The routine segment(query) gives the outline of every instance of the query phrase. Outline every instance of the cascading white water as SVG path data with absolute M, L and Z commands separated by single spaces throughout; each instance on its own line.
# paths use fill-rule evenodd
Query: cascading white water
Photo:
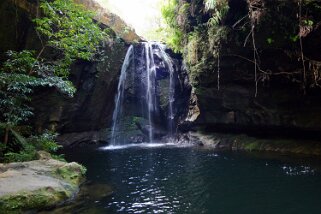
M 157 44 L 157 45 L 160 50 L 161 55 L 165 62 L 168 68 L 170 73 L 169 90 L 169 107 L 168 112 L 169 110 L 168 119 L 170 135 L 173 135 L 174 130 L 174 117 L 173 106 L 175 94 L 175 90 L 174 73 L 174 66 L 172 62 L 172 60 L 169 56 L 165 51 L 165 49 L 163 45 Z
M 154 80 L 156 73 L 154 60 L 153 55 L 152 43 L 146 42 L 144 46 L 145 48 L 146 64 L 147 82 L 146 87 L 147 85 L 146 94 L 146 99 L 148 112 L 149 130 L 149 142 L 153 142 L 153 127 L 152 114 L 155 110 L 156 103 L 155 94 L 156 96 L 155 89 L 154 84 L 153 84 L 155 80 Z
M 119 137 L 119 129 L 120 121 L 122 113 L 122 109 L 123 105 L 122 104 L 124 95 L 126 76 L 127 78 L 127 70 L 130 63 L 131 57 L 134 53 L 133 50 L 133 46 L 130 46 L 130 47 L 127 52 L 121 71 L 120 79 L 119 79 L 117 95 L 115 99 L 115 108 L 113 114 L 113 120 L 111 138 L 111 143 L 112 145 L 116 145 L 117 140 Z
M 155 136 L 158 136 L 155 130 L 156 123 L 163 123 L 161 118 L 167 117 L 167 129 L 170 135 L 173 135 L 174 119 L 174 115 L 173 106 L 175 89 L 174 76 L 174 67 L 171 58 L 165 51 L 165 46 L 155 42 L 144 42 L 130 47 L 127 52 L 124 62 L 122 66 L 121 73 L 118 85 L 118 91 L 115 100 L 115 108 L 113 114 L 113 121 L 111 133 L 111 146 L 118 146 L 128 143 L 127 139 L 131 137 L 128 131 L 128 127 L 135 125 L 139 128 L 141 132 L 148 136 L 148 140 L 143 140 L 150 143 L 154 141 Z M 168 91 L 168 111 L 161 110 L 162 116 L 159 115 L 160 96 L 159 79 L 169 78 L 169 83 L 168 88 L 161 88 L 165 91 Z M 144 118 L 142 123 L 136 124 L 134 118 Z M 164 74 L 159 74 L 157 69 L 168 74 L 168 76 L 161 76 Z M 157 64 L 154 62 L 157 58 Z

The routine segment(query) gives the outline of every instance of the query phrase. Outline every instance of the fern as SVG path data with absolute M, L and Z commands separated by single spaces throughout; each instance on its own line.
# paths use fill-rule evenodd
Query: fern
M 229 8 L 227 0 L 206 0 L 205 3 L 205 10 L 208 11 L 212 10 L 212 16 L 208 21 L 207 25 L 210 26 L 215 26 L 220 24 L 220 23 L 226 15 L 228 11 Z
M 217 2 L 217 0 L 205 0 L 204 4 L 205 2 L 205 7 L 206 11 L 212 10 L 216 8 Z

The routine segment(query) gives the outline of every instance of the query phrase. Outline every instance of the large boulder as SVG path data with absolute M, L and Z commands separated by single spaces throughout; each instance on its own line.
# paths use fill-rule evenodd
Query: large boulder
M 79 189 L 79 186 L 84 179 L 85 171 L 86 171 L 84 167 L 76 163 L 68 163 L 52 159 L 45 155 L 45 158 L 38 160 L 27 162 L 4 164 L 0 164 L 0 210 L 4 213 L 21 212 L 29 210 L 37 210 L 55 206 L 62 203 L 76 195 Z M 39 157 L 44 157 L 43 151 Z

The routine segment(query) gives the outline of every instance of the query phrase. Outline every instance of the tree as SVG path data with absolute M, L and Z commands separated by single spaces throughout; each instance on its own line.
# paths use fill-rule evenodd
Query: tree
M 50 47 L 61 53 L 61 56 L 55 60 L 55 74 L 59 76 L 68 76 L 69 67 L 74 60 L 81 59 L 90 60 L 96 51 L 99 44 L 109 33 L 106 31 L 102 31 L 100 27 L 93 21 L 93 13 L 84 10 L 83 6 L 75 4 L 72 0 L 56 0 L 52 2 L 44 1 L 41 2 L 40 7 L 43 13 L 43 16 L 34 20 L 37 32 L 39 32 L 39 37 L 42 44 L 42 48 L 37 58 L 40 58 L 46 48 Z
M 41 50 L 37 53 L 35 51 L 25 50 L 20 52 L 8 51 L 8 59 L 0 68 L 0 129 L 4 129 L 4 144 L 7 145 L 9 140 L 9 132 L 12 131 L 22 123 L 27 121 L 29 117 L 33 115 L 32 108 L 29 106 L 34 89 L 38 87 L 55 87 L 61 92 L 70 96 L 73 96 L 75 89 L 72 84 L 68 79 L 70 65 L 77 59 L 91 60 L 94 55 L 100 42 L 108 35 L 106 31 L 104 31 L 94 22 L 92 13 L 87 11 L 81 6 L 76 4 L 71 0 L 58 0 L 50 1 L 44 0 L 39 4 L 42 11 L 41 17 L 37 17 L 34 21 L 37 33 L 41 42 L 42 46 Z M 55 57 L 51 58 L 43 56 L 47 48 L 55 51 Z
M 72 85 L 72 83 L 60 77 L 52 75 L 55 67 L 39 61 L 34 56 L 34 52 L 24 50 L 20 52 L 9 51 L 8 54 L 9 59 L 5 62 L 0 71 L 1 74 L 0 79 L 0 112 L 2 116 L 1 120 L 0 127 L 5 129 L 4 142 L 7 145 L 9 131 L 20 123 L 25 121 L 34 114 L 28 104 L 30 102 L 31 98 L 30 98 L 34 88 L 47 86 L 51 87 L 55 87 L 60 91 L 71 96 L 75 93 L 75 89 Z M 30 70 L 33 70 L 34 75 L 29 75 Z

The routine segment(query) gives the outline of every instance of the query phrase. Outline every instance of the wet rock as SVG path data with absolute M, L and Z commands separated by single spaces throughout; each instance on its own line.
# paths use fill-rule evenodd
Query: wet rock
M 287 153 L 308 155 L 312 155 L 321 156 L 321 142 L 317 141 L 309 140 L 289 139 L 283 138 L 262 138 L 252 137 L 242 134 L 223 134 L 217 133 L 195 132 L 190 132 L 184 134 L 180 136 L 179 142 L 188 143 L 196 143 L 197 145 L 204 146 L 204 148 L 211 148 L 217 150 L 249 151 L 250 152 L 254 151 L 263 152 L 274 152 Z
M 112 195 L 113 191 L 112 187 L 106 184 L 98 183 L 90 183 L 82 186 L 81 189 L 79 197 L 84 197 L 92 201 L 97 201 L 101 200 L 101 199 L 109 196 Z
M 137 144 L 140 143 L 146 142 L 147 138 L 146 140 L 146 136 L 138 135 L 134 135 L 136 136 L 132 136 L 129 138 L 130 142 L 129 143 Z
M 199 117 L 201 113 L 199 108 L 198 103 L 197 95 L 194 93 L 193 92 L 190 98 L 189 109 L 187 116 L 185 120 L 187 122 L 192 122 L 196 121 L 198 117 Z
M 81 187 L 79 192 L 77 196 L 73 201 L 72 203 L 67 203 L 55 208 L 54 210 L 50 210 L 40 212 L 41 214 L 52 213 L 56 214 L 67 213 L 82 213 L 86 214 L 89 213 L 104 213 L 105 211 L 100 208 L 97 208 L 97 203 L 101 200 L 112 195 L 113 191 L 113 189 L 109 185 L 101 183 L 97 183 L 85 182 Z
M 109 130 L 105 129 L 97 131 L 79 132 L 66 133 L 59 136 L 58 135 L 57 141 L 61 144 L 65 146 L 75 146 L 86 143 L 87 144 L 104 144 L 108 143 L 109 139 Z

